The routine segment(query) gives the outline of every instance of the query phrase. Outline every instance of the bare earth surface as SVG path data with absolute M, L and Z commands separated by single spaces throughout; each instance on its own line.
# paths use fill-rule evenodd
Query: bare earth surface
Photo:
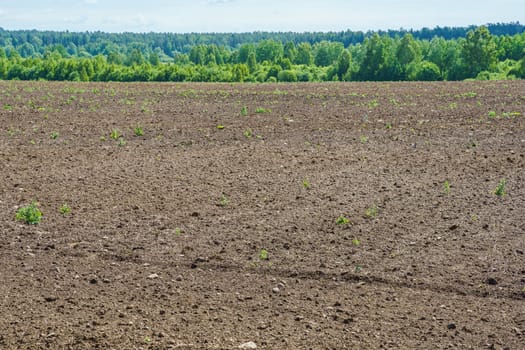
M 512 82 L 283 84 L 245 85 L 207 84 L 89 84 L 32 82 L 0 82 L 0 263 L 0 349 L 234 349 L 251 340 L 261 349 L 525 349 L 525 81 Z M 44 215 L 40 225 L 28 225 L 14 219 L 17 209 L 36 200 Z M 506 179 L 506 195 L 499 197 L 493 192 L 501 179 Z M 58 209 L 67 202 L 72 212 L 63 216 Z M 123 136 L 120 142 L 109 137 L 113 129 Z M 145 135 L 135 137 L 133 128 L 141 126 Z M 335 223 L 342 214 L 350 223 Z

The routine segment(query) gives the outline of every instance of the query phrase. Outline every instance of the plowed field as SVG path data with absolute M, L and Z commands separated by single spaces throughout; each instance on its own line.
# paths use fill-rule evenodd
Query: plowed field
M 0 349 L 231 349 L 246 348 L 281 349 L 525 349 L 525 82 L 518 82 L 273 84 L 121 84 L 26 82 L 0 82 Z M 35 201 L 43 214 L 40 224 L 30 225 L 14 218 L 18 209 Z

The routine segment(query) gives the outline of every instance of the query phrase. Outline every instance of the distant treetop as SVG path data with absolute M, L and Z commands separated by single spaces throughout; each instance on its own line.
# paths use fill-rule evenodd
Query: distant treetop
M 86 32 L 22 30 L 6 30 L 0 27 L 0 47 L 13 47 L 17 48 L 25 44 L 31 45 L 27 52 L 37 52 L 44 53 L 45 48 L 57 45 L 65 47 L 69 54 L 74 55 L 74 51 L 79 49 L 92 56 L 100 54 L 108 54 L 115 49 L 133 44 L 143 53 L 157 50 L 166 55 L 172 57 L 177 53 L 189 53 L 195 45 L 215 45 L 229 49 L 236 49 L 243 44 L 250 43 L 256 44 L 266 40 L 271 40 L 283 43 L 291 42 L 295 44 L 306 43 L 313 45 L 322 41 L 341 42 L 345 47 L 361 43 L 376 34 L 389 36 L 393 38 L 402 37 L 409 32 L 417 40 L 430 40 L 435 37 L 439 37 L 449 40 L 465 37 L 468 31 L 475 29 L 479 26 L 472 25 L 465 27 L 436 27 L 432 29 L 424 28 L 418 30 L 404 29 L 381 31 L 354 31 L 350 30 L 334 32 L 266 32 L 262 31 L 241 33 L 109 33 L 98 31 Z M 491 34 L 496 36 L 507 35 L 513 35 L 525 32 L 525 26 L 516 21 L 512 23 L 498 23 L 486 25 Z

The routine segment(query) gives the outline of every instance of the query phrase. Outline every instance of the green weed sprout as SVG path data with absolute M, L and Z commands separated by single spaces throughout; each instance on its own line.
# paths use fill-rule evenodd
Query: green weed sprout
M 500 197 L 504 196 L 506 193 L 506 179 L 501 179 L 493 193 L 499 197 Z
M 448 180 L 446 180 L 443 184 L 443 191 L 445 194 L 449 194 L 451 190 L 450 184 Z
M 247 106 L 243 106 L 241 110 L 241 115 L 243 116 L 247 116 L 248 114 L 248 110 Z
M 257 107 L 255 112 L 258 113 L 271 113 L 271 111 L 272 110 L 268 109 L 261 107 Z
M 265 249 L 261 249 L 259 253 L 259 259 L 262 260 L 268 260 L 269 258 L 269 254 L 267 250 Z
M 374 218 L 376 217 L 378 213 L 378 209 L 377 205 L 373 204 L 373 205 L 366 209 L 365 214 L 367 218 Z
M 311 184 L 308 179 L 303 179 L 302 184 L 303 188 L 308 190 L 309 189 L 311 188 Z
M 71 212 L 71 208 L 69 207 L 67 203 L 65 203 L 59 208 L 59 212 L 63 215 L 65 216 L 66 215 L 70 213 Z
M 134 135 L 138 137 L 142 136 L 144 135 L 144 131 L 143 129 L 139 124 L 138 126 L 134 127 L 133 132 L 134 130 Z
M 350 223 L 350 220 L 343 215 L 339 216 L 336 220 L 336 224 L 339 225 L 345 225 Z
M 223 195 L 220 200 L 219 202 L 219 206 L 224 207 L 229 203 L 229 199 L 225 196 Z
M 43 215 L 42 213 L 37 206 L 37 204 L 34 200 L 32 203 L 26 206 L 19 208 L 16 214 L 15 218 L 18 220 L 23 221 L 27 224 L 34 225 L 38 224 L 40 222 Z
M 110 138 L 115 139 L 113 140 L 118 140 L 121 136 L 121 135 L 117 129 L 113 129 L 110 134 Z

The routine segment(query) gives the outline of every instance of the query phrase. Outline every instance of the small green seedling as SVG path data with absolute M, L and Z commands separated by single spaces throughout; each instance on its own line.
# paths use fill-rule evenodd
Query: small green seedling
M 377 205 L 373 204 L 373 205 L 366 209 L 365 214 L 367 218 L 374 218 L 376 217 L 378 213 L 378 209 Z
M 378 214 L 378 209 L 379 209 L 377 205 L 375 204 L 372 205 L 366 209 L 365 214 L 368 218 L 375 218 Z
M 241 109 L 241 112 L 240 112 L 242 116 L 247 116 L 248 114 L 248 110 L 247 106 L 243 106 Z
M 121 136 L 121 135 L 117 129 L 113 129 L 110 134 L 110 138 L 116 140 L 118 140 Z
M 267 250 L 265 249 L 261 249 L 259 253 L 259 259 L 262 260 L 268 260 L 269 258 L 269 254 Z
M 443 184 L 443 191 L 445 194 L 449 194 L 451 190 L 450 184 L 448 180 L 446 180 Z
M 32 203 L 26 206 L 19 208 L 16 214 L 15 218 L 18 220 L 23 221 L 27 224 L 35 225 L 39 223 L 40 222 L 43 215 L 42 213 L 37 206 L 39 204 L 34 201 Z
M 143 129 L 139 124 L 138 126 L 134 127 L 133 132 L 134 130 L 134 135 L 138 137 L 142 136 L 144 135 L 144 131 Z
M 379 102 L 375 99 L 374 99 L 370 101 L 368 105 L 369 107 L 374 108 L 378 106 L 379 104 Z
M 358 238 L 354 238 L 352 241 L 352 244 L 356 246 L 359 246 L 361 242 Z
M 363 143 L 363 144 L 368 142 L 368 137 L 363 135 L 361 136 L 360 137 L 360 142 Z
M 271 111 L 272 110 L 268 109 L 261 107 L 257 107 L 255 112 L 258 113 L 271 113 Z
M 506 193 L 506 179 L 501 179 L 496 188 L 494 191 L 494 194 L 500 197 L 504 196 Z
M 69 204 L 65 203 L 59 208 L 59 212 L 64 216 L 68 215 L 71 211 L 71 208 L 67 205 Z
M 225 196 L 223 195 L 220 200 L 219 202 L 219 206 L 224 207 L 229 203 L 229 199 Z
M 307 190 L 311 188 L 311 184 L 308 179 L 303 179 L 302 184 L 303 188 Z
M 345 225 L 350 223 L 350 220 L 343 215 L 339 216 L 336 220 L 336 224 L 339 225 Z
M 219 130 L 222 130 L 226 127 L 224 125 L 220 124 L 215 127 Z
M 393 125 L 391 124 L 393 123 L 387 122 L 385 126 L 387 130 L 392 129 Z
M 180 236 L 183 232 L 181 228 L 177 227 L 175 229 L 175 234 L 176 236 Z
M 59 133 L 55 131 L 53 131 L 52 133 L 51 131 L 50 138 L 54 140 L 58 138 L 59 137 Z
M 243 135 L 247 138 L 251 138 L 253 137 L 253 133 L 252 129 L 249 128 L 247 129 L 243 132 Z

